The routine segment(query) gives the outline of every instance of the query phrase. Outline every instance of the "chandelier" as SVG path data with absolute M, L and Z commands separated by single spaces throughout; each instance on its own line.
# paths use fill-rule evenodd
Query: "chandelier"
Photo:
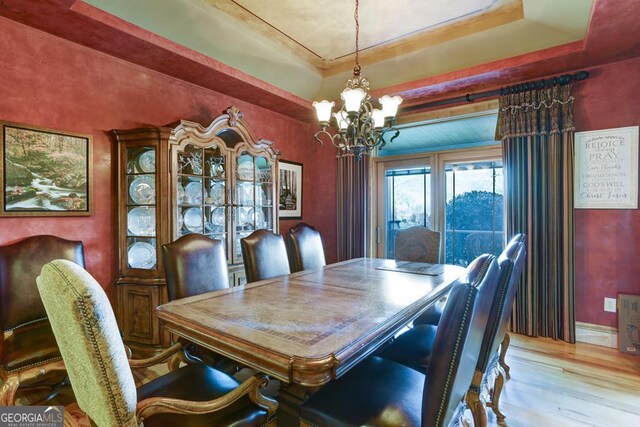
M 345 87 L 341 94 L 343 104 L 341 109 L 332 114 L 335 102 L 326 100 L 312 102 L 321 128 L 315 135 L 316 141 L 323 145 L 323 139 L 327 139 L 343 153 L 351 153 L 360 158 L 365 152 L 370 151 L 377 147 L 382 148 L 387 142 L 384 138 L 386 134 L 392 134 L 389 143 L 399 136 L 399 130 L 394 128 L 396 114 L 402 98 L 398 96 L 391 97 L 386 95 L 379 98 L 380 108 L 374 108 L 370 100 L 369 81 L 361 73 L 361 67 L 359 63 L 359 27 L 358 16 L 359 0 L 356 0 L 354 16 L 355 24 L 355 64 L 352 78 L 347 80 Z M 333 134 L 327 131 L 332 117 L 334 121 L 335 130 Z

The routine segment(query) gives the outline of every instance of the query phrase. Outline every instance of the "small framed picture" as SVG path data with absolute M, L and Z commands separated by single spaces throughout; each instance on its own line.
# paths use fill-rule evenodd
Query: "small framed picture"
M 92 175 L 91 148 L 92 136 L 12 123 L 0 122 L 0 182 L 3 193 L 0 199 L 0 216 L 91 216 L 91 196 L 90 192 Z
M 302 171 L 303 165 L 300 163 L 285 161 L 279 161 L 279 186 L 278 190 L 279 212 L 279 217 L 283 219 L 302 219 Z

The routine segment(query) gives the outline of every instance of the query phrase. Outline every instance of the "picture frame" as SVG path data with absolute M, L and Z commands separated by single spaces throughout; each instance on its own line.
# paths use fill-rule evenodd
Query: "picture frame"
M 302 219 L 302 207 L 303 163 L 279 160 L 278 177 L 279 177 L 278 186 L 279 217 L 282 219 Z
M 22 124 L 0 121 L 0 186 L 2 193 L 0 200 L 0 216 L 88 216 L 92 214 L 92 136 L 88 135 Z
M 638 209 L 638 162 L 639 126 L 633 126 L 592 131 L 580 132 L 575 133 L 574 204 L 575 209 Z

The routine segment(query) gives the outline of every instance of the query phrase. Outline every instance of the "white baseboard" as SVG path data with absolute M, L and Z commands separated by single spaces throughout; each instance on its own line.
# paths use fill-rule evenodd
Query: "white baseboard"
M 576 322 L 576 342 L 586 343 L 591 344 L 613 348 L 618 348 L 618 328 L 581 322 Z

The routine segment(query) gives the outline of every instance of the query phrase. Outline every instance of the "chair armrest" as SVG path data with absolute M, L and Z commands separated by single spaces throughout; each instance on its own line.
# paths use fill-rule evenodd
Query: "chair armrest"
M 142 400 L 137 405 L 136 411 L 138 422 L 142 423 L 144 419 L 157 414 L 164 413 L 195 414 L 204 414 L 214 412 L 222 409 L 232 404 L 247 394 L 252 402 L 258 406 L 266 410 L 270 417 L 276 412 L 278 405 L 276 401 L 266 397 L 260 393 L 260 388 L 265 388 L 268 382 L 268 377 L 263 374 L 256 374 L 246 380 L 232 391 L 221 397 L 208 401 L 189 401 L 169 398 L 155 397 Z
M 183 344 L 180 342 L 174 344 L 170 347 L 164 350 L 160 353 L 152 357 L 144 359 L 129 359 L 129 363 L 130 367 L 134 369 L 141 368 L 145 368 L 162 362 L 179 351 L 183 348 Z

